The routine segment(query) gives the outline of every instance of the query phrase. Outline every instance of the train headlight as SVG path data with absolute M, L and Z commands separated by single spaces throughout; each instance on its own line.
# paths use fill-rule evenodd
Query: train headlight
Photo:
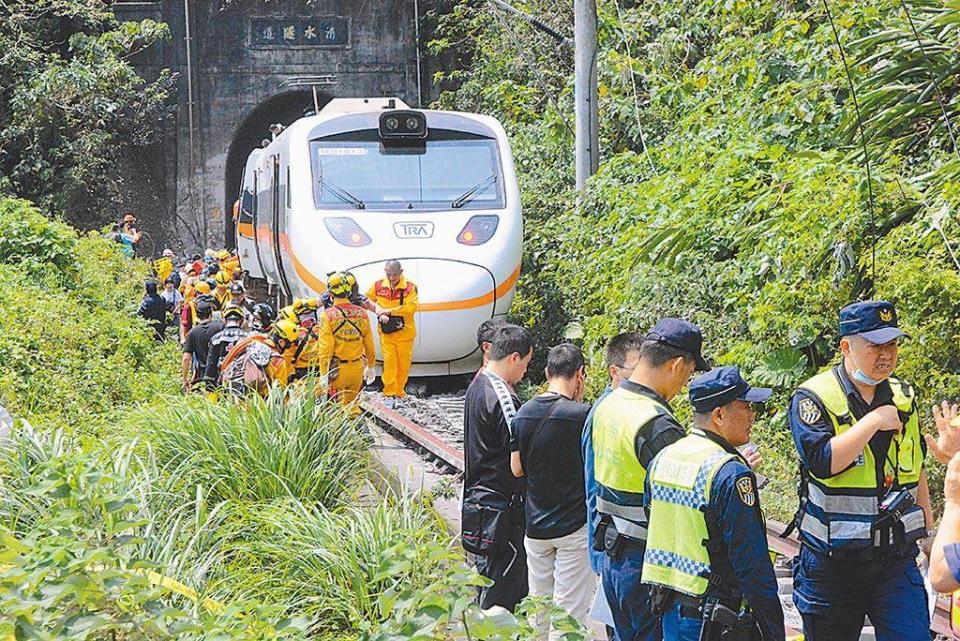
M 359 247 L 368 245 L 372 242 L 370 238 L 353 219 L 346 217 L 329 217 L 324 219 L 325 226 L 333 238 L 338 242 L 343 245 L 351 247 Z
M 498 227 L 499 221 L 499 217 L 494 215 L 478 215 L 470 218 L 458 236 L 457 241 L 462 244 L 474 246 L 484 244 L 492 238 Z
M 379 122 L 379 134 L 382 139 L 408 139 L 421 140 L 426 138 L 428 134 L 426 118 L 423 113 L 411 110 L 391 110 L 380 115 Z

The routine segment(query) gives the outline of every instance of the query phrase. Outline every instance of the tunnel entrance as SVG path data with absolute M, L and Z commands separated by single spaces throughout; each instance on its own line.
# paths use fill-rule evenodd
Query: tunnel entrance
M 283 92 L 267 99 L 256 106 L 246 117 L 237 129 L 227 155 L 225 171 L 225 192 L 224 196 L 225 228 L 225 246 L 233 248 L 235 244 L 233 209 L 234 202 L 237 200 L 247 158 L 252 151 L 261 147 L 263 140 L 272 138 L 269 129 L 272 124 L 279 123 L 287 126 L 314 109 L 313 93 L 308 87 Z M 321 108 L 332 98 L 328 95 L 318 92 L 318 101 Z

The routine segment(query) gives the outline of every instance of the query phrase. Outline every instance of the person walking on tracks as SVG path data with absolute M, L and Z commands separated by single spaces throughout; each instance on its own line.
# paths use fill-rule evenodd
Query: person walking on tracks
M 393 408 L 397 399 L 403 398 L 411 366 L 414 341 L 416 334 L 414 315 L 418 307 L 418 295 L 416 286 L 404 276 L 401 264 L 394 259 L 385 264 L 385 278 L 378 281 L 368 290 L 367 297 L 374 303 L 379 322 L 380 341 L 383 363 L 382 380 L 386 406 Z
M 666 318 L 658 322 L 645 336 L 639 351 L 639 360 L 631 376 L 599 403 L 593 412 L 592 433 L 598 511 L 601 517 L 593 541 L 594 548 L 606 551 L 601 565 L 602 583 L 613 617 L 616 636 L 619 641 L 645 641 L 659 638 L 659 619 L 650 611 L 650 587 L 641 583 L 643 558 L 647 536 L 647 518 L 644 506 L 644 485 L 648 467 L 656 454 L 684 436 L 684 431 L 674 416 L 669 402 L 685 385 L 695 370 L 709 370 L 709 365 L 701 355 L 702 335 L 697 325 L 680 319 Z
M 906 334 L 898 328 L 896 308 L 887 301 L 864 301 L 845 306 L 839 313 L 841 363 L 805 381 L 791 398 L 788 419 L 801 462 L 800 505 L 794 524 L 800 529 L 801 551 L 794 565 L 794 600 L 802 617 L 805 637 L 808 641 L 853 641 L 860 637 L 865 615 L 872 621 L 878 641 L 928 641 L 930 637 L 927 598 L 916 561 L 918 541 L 924 538 L 932 524 L 929 491 L 923 466 L 925 445 L 920 433 L 915 391 L 909 384 L 892 376 L 897 364 L 898 342 Z
M 494 584 L 480 588 L 479 605 L 484 609 L 499 606 L 512 611 L 528 591 L 527 567 L 524 546 L 524 482 L 513 475 L 510 465 L 510 447 L 512 423 L 521 404 L 513 388 L 524 376 L 533 352 L 533 338 L 525 328 L 510 325 L 500 329 L 494 338 L 487 368 L 469 384 L 465 398 L 464 429 L 464 454 L 465 464 L 461 538 L 464 549 L 475 555 L 476 570 Z
M 651 463 L 644 493 L 649 522 L 642 574 L 644 583 L 652 586 L 653 613 L 662 615 L 663 641 L 784 641 L 785 635 L 783 611 L 777 593 L 778 585 L 767 547 L 766 533 L 756 478 L 749 464 L 735 448 L 748 444 L 755 414 L 752 404 L 767 402 L 773 390 L 751 387 L 742 377 L 737 367 L 719 367 L 695 379 L 689 386 L 689 396 L 694 412 L 694 427 L 688 435 L 662 450 Z
M 355 416 L 360 414 L 360 409 L 355 401 L 365 380 L 372 383 L 376 357 L 370 323 L 365 309 L 350 302 L 351 287 L 347 276 L 342 273 L 334 273 L 327 281 L 327 290 L 334 298 L 333 305 L 323 311 L 318 328 L 318 365 L 321 385 L 329 388 L 332 398 L 337 399 Z
M 596 584 L 587 553 L 586 521 L 582 455 L 580 448 L 580 435 L 590 407 L 582 402 L 585 379 L 585 362 L 581 350 L 575 345 L 567 343 L 553 347 L 548 354 L 545 372 L 548 385 L 548 391 L 531 399 L 520 408 L 513 422 L 511 465 L 514 476 L 526 478 L 525 519 L 526 523 L 524 544 L 527 557 L 529 591 L 531 595 L 549 597 L 581 623 L 585 624 Z M 549 637 L 555 641 L 560 635 L 554 630 Z

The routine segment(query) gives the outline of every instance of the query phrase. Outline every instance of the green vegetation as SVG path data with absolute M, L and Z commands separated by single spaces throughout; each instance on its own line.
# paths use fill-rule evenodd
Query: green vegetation
M 0 333 L 0 401 L 13 415 L 29 420 L 38 427 L 67 427 L 68 431 L 96 435 L 119 416 L 125 408 L 175 390 L 176 350 L 172 344 L 159 348 L 135 314 L 148 268 L 143 264 L 123 259 L 114 243 L 91 235 L 81 236 L 66 224 L 46 218 L 27 201 L 0 198 Z
M 68 220 L 85 228 L 97 227 L 114 219 L 126 188 L 123 180 L 150 166 L 151 155 L 171 108 L 168 97 L 173 81 L 169 71 L 148 83 L 134 72 L 129 58 L 169 35 L 167 26 L 150 21 L 118 24 L 105 0 L 9 0 L 0 5 L 0 85 L 6 89 L 0 95 L 0 191 L 32 200 L 48 212 L 61 212 Z
M 868 183 L 853 103 L 831 27 L 821 2 L 631 2 L 599 1 L 601 50 L 599 57 L 602 166 L 577 209 L 572 194 L 572 57 L 524 25 L 500 19 L 484 4 L 463 2 L 441 25 L 445 33 L 432 47 L 440 55 L 447 46 L 469 47 L 470 68 L 440 79 L 451 87 L 440 102 L 445 106 L 497 114 L 511 133 L 523 185 L 527 235 L 524 274 L 515 313 L 548 345 L 559 341 L 572 322 L 599 364 L 602 342 L 617 331 L 648 327 L 661 315 L 680 315 L 704 327 L 708 351 L 718 363 L 740 363 L 748 378 L 777 388 L 773 405 L 782 410 L 795 384 L 835 359 L 837 309 L 853 300 L 872 297 L 893 300 L 912 339 L 904 342 L 898 374 L 918 386 L 923 408 L 935 399 L 960 397 L 957 287 L 960 277 L 939 229 L 954 238 L 960 164 L 936 98 L 941 96 L 951 120 L 956 118 L 954 74 L 960 4 L 930 0 L 906 2 L 924 43 L 925 59 L 898 0 L 833 0 L 830 4 L 863 110 L 873 181 Z M 773 512 L 784 518 L 796 507 L 791 480 L 797 465 L 782 411 L 760 425 L 757 434 L 782 499 Z M 520 5 L 558 26 L 573 24 L 551 1 L 529 0 Z M 927 432 L 932 430 L 929 413 L 923 412 Z

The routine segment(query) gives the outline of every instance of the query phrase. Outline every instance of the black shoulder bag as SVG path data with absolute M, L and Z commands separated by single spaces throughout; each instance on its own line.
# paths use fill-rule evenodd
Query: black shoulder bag
M 388 315 L 387 321 L 380 321 L 380 329 L 383 334 L 388 334 L 397 332 L 405 327 L 405 322 L 403 316 Z M 400 306 L 404 306 L 404 292 L 400 291 Z
M 461 546 L 468 552 L 481 556 L 493 554 L 509 541 L 515 518 L 523 518 L 522 504 L 516 502 L 502 492 L 482 485 L 465 488 L 462 506 L 461 521 Z M 540 432 L 552 413 L 560 399 L 556 399 L 531 436 L 531 446 L 535 443 Z

